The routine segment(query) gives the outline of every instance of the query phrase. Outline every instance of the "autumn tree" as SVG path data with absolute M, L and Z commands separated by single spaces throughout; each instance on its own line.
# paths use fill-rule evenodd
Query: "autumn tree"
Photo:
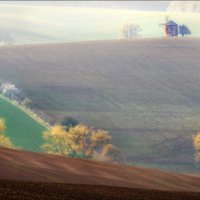
M 194 136 L 193 137 L 193 144 L 195 151 L 195 161 L 198 161 L 196 162 L 200 161 L 200 133 L 198 133 Z
M 112 138 L 107 131 L 101 130 L 95 130 L 84 125 L 80 124 L 74 127 L 70 127 L 67 131 L 65 127 L 59 125 L 55 125 L 49 130 L 44 132 L 43 136 L 45 143 L 41 147 L 48 153 L 50 153 L 65 156 L 76 158 L 91 159 L 96 159 L 110 161 L 113 153 L 117 148 L 113 145 L 111 143 Z
M 22 102 L 21 104 L 27 108 L 28 108 L 32 109 L 33 105 L 33 101 L 31 99 L 27 98 L 25 98 Z
M 100 155 L 99 156 L 99 160 L 106 161 L 116 161 L 118 160 L 119 162 L 118 156 L 119 158 L 120 150 L 117 146 L 116 146 L 112 144 L 105 144 Z
M 3 119 L 0 119 L 0 146 L 2 147 L 13 148 L 14 146 L 10 139 L 4 135 L 5 127 L 6 129 L 5 122 Z
M 135 23 L 131 21 L 127 21 L 127 22 L 122 23 L 119 29 L 120 38 L 128 39 L 137 38 L 142 29 L 141 28 L 138 24 L 135 24 Z

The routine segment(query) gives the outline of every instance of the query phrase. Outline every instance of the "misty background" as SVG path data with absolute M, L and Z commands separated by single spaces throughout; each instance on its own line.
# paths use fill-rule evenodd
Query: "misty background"
M 8 2 L 0 2 L 0 6 L 1 4 L 8 5 L 14 5 L 12 4 L 21 5 L 28 5 L 57 6 L 76 7 L 86 7 L 103 8 L 122 9 L 141 10 L 161 11 L 165 11 L 169 5 L 170 1 L 49 1 L 51 2 L 45 1 L 17 1 L 19 2 L 14 1 L 10 1 Z
M 200 24 L 199 26 L 200 15 L 192 12 L 198 12 L 200 7 L 200 3 L 195 1 L 0 1 L 0 46 L 9 43 L 13 43 L 19 45 L 26 44 L 72 42 L 79 41 L 102 40 L 108 40 L 119 39 L 119 29 L 122 24 L 131 21 L 139 25 L 142 30 L 139 36 L 141 38 L 163 37 L 163 28 L 159 25 L 165 22 L 167 15 L 169 19 L 174 20 L 179 24 L 184 24 L 188 25 L 192 32 L 192 36 L 200 36 Z M 182 11 L 187 12 L 183 14 Z

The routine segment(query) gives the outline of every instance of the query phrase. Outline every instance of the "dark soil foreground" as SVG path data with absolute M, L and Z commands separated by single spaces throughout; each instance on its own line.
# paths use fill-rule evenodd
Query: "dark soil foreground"
M 74 200 L 108 200 L 140 200 L 200 200 L 200 193 L 180 192 L 172 192 L 152 190 L 136 189 L 117 187 L 86 185 L 65 184 L 59 183 L 48 183 L 16 181 L 8 181 L 0 180 L 0 199 L 5 200 L 12 200 L 16 199 L 25 200 L 30 199 L 47 200 L 56 199 L 63 200 L 61 199 Z

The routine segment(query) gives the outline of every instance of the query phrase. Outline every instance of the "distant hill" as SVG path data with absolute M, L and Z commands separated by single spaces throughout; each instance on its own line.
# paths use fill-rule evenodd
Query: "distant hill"
M 99 1 L 95 2 L 91 1 L 60 1 L 60 4 L 74 4 L 83 5 L 81 8 L 74 6 L 75 7 L 61 6 L 47 6 L 50 4 L 54 4 L 54 2 L 38 1 L 34 1 L 30 2 L 20 1 L 16 3 L 18 5 L 6 5 L 13 2 L 0 2 L 0 21 L 2 21 L 0 28 L 0 37 L 4 32 L 11 36 L 15 44 L 29 44 L 50 43 L 67 42 L 82 41 L 119 39 L 119 28 L 122 23 L 130 20 L 137 24 L 139 24 L 142 30 L 139 35 L 144 38 L 155 38 L 163 36 L 163 27 L 159 26 L 159 24 L 164 22 L 166 16 L 166 12 L 142 11 L 134 11 L 132 4 L 142 4 L 148 8 L 153 4 L 158 5 L 166 2 L 156 1 L 142 1 L 144 2 L 136 1 L 111 1 L 105 2 Z M 179 24 L 186 24 L 192 32 L 192 36 L 200 36 L 200 16 L 195 16 L 189 13 L 183 15 L 175 13 L 170 13 L 169 18 Z M 110 4 L 114 7 L 118 6 L 120 8 L 122 3 L 131 9 L 111 9 L 112 6 L 105 8 L 102 7 L 98 8 L 92 8 L 85 7 L 83 6 L 88 3 L 92 6 L 101 4 L 106 5 Z M 44 6 L 34 5 L 39 3 L 48 5 Z M 24 4 L 31 4 L 29 5 L 22 5 Z M 1 43 L 1 36 L 0 38 L 0 45 Z
M 171 2 L 168 7 L 167 10 L 167 11 L 172 12 L 179 12 L 194 13 L 200 13 L 200 2 L 198 1 L 171 1 Z
M 0 179 L 4 180 L 49 182 L 60 183 L 80 184 L 99 185 L 112 186 L 136 188 L 160 190 L 171 191 L 181 191 L 200 192 L 200 176 L 185 175 L 165 172 L 155 170 L 115 164 L 108 164 L 99 162 L 82 160 L 56 156 L 45 154 L 34 153 L 17 150 L 15 150 L 0 148 Z
M 18 88 L 22 89 L 25 94 L 36 103 L 38 108 L 54 120 L 58 120 L 67 115 L 76 118 L 81 122 L 97 128 L 105 129 L 111 132 L 114 144 L 118 145 L 122 150 L 122 161 L 126 163 L 157 167 L 175 171 L 200 172 L 199 165 L 194 163 L 192 141 L 192 136 L 200 130 L 200 64 L 200 38 L 164 38 L 162 39 L 144 39 L 132 40 L 83 42 L 60 44 L 35 45 L 0 48 L 0 76 L 15 83 Z
M 109 8 L 116 9 L 122 9 L 141 10 L 162 11 L 165 11 L 169 3 L 169 1 L 157 1 L 159 2 L 153 1 L 148 2 L 142 1 L 53 1 L 49 2 L 51 1 L 44 2 L 46 1 L 40 2 L 29 2 L 26 1 L 22 2 L 0 2 L 0 5 L 28 5 L 47 6 L 71 7 L 75 7 L 82 8 L 80 7 L 87 8 L 104 8 L 111 9 Z

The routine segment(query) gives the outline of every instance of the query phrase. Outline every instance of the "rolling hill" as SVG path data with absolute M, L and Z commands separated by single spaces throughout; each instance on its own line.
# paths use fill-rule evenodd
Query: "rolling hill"
M 193 157 L 194 151 L 192 145 L 192 135 L 200 130 L 200 94 L 199 90 L 200 84 L 199 76 L 200 72 L 200 59 L 199 55 L 200 45 L 198 38 L 171 38 L 167 39 L 145 39 L 129 41 L 101 41 L 69 43 L 63 44 L 29 45 L 10 47 L 0 49 L 0 77 L 11 81 L 36 103 L 39 108 L 55 121 L 66 115 L 74 117 L 80 121 L 94 127 L 109 130 L 112 134 L 114 143 L 122 148 L 123 162 L 131 164 L 145 165 L 169 170 L 191 172 L 200 172 L 199 165 L 194 163 Z
M 115 9 L 79 8 L 60 6 L 54 6 L 24 5 L 20 5 L 21 2 L 1 2 L 0 11 L 0 18 L 1 22 L 0 33 L 0 40 L 2 39 L 2 35 L 9 35 L 15 42 L 15 44 L 30 44 L 56 42 L 86 41 L 93 40 L 102 40 L 119 39 L 119 28 L 122 23 L 131 20 L 135 23 L 140 25 L 142 30 L 140 33 L 141 37 L 147 38 L 148 37 L 162 37 L 163 33 L 163 28 L 158 24 L 165 22 L 166 15 L 168 15 L 170 19 L 175 21 L 179 24 L 186 24 L 191 30 L 193 36 L 200 36 L 200 23 L 199 25 L 200 16 L 195 14 L 180 14 L 167 12 L 139 11 L 120 9 Z M 118 4 L 118 8 L 123 8 L 123 4 L 130 8 L 134 8 L 130 4 L 140 4 L 140 2 L 128 2 L 122 3 L 109 2 L 106 4 Z M 148 3 L 148 6 L 143 6 L 149 8 L 151 3 Z M 159 4 L 159 2 L 155 2 L 152 4 Z
M 32 119 L 29 115 L 25 113 L 14 105 L 13 105 L 6 100 L 0 97 L 0 118 L 4 118 L 6 122 L 6 135 L 11 138 L 11 139 L 15 145 L 16 146 L 27 150 L 36 151 L 40 151 L 40 146 L 43 142 L 42 136 L 42 132 L 46 129 L 44 126 Z
M 39 153 L 34 153 L 17 150 L 13 150 L 4 148 L 0 148 L 0 179 L 5 180 L 26 181 L 58 183 L 80 184 L 91 185 L 99 185 L 123 187 L 147 189 L 161 190 L 164 191 L 200 192 L 200 177 L 198 176 L 178 174 L 143 168 L 126 166 L 127 165 L 109 164 L 107 163 L 75 159 Z

